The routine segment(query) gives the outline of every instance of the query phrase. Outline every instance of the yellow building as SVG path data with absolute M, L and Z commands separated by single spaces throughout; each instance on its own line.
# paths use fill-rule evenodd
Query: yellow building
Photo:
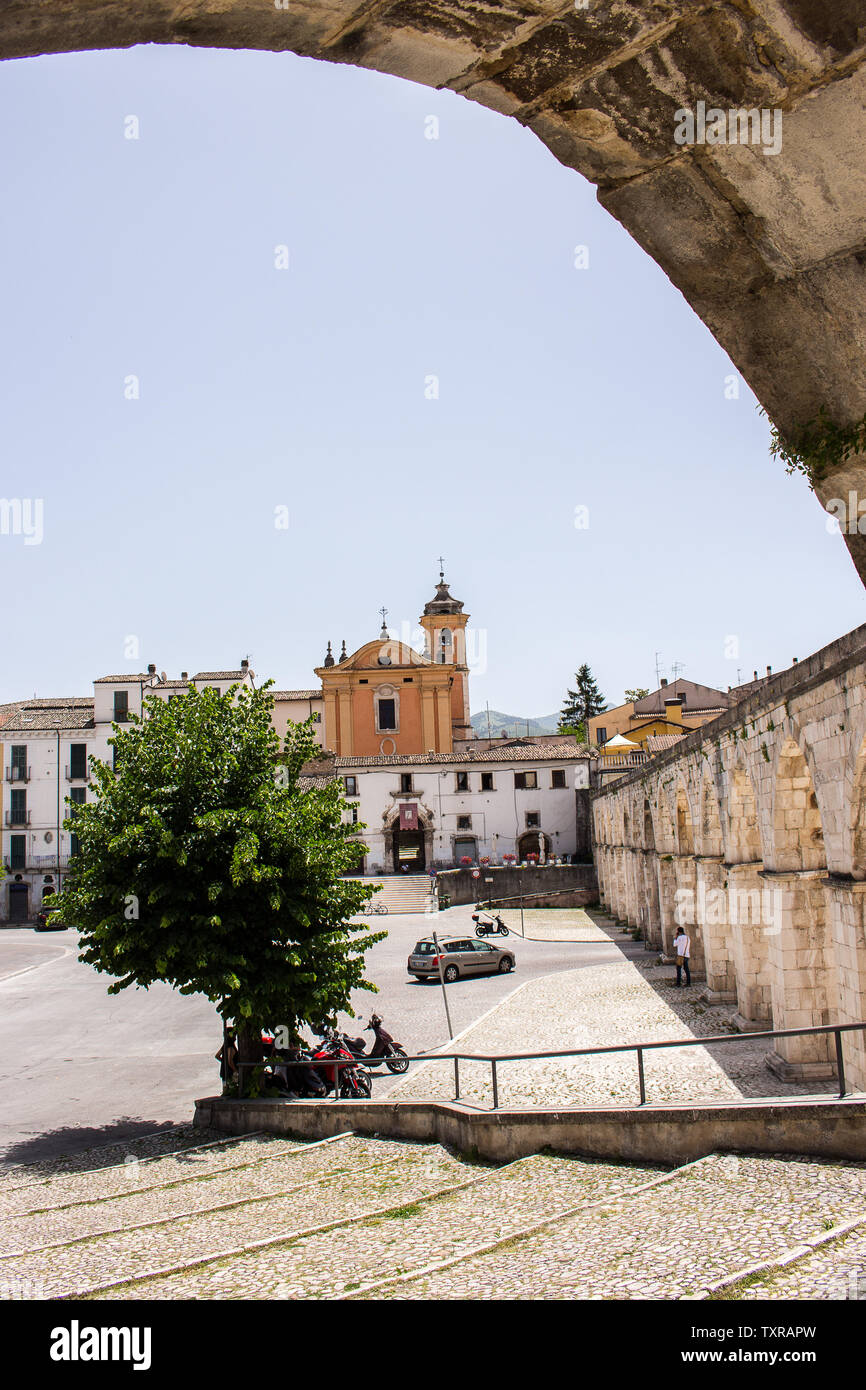
M 451 596 L 442 572 L 433 598 L 425 606 L 420 622 L 426 636 L 423 655 L 389 635 L 384 623 L 377 639 L 367 642 L 350 655 L 344 650 L 336 662 L 329 642 L 325 662 L 314 672 L 321 681 L 324 706 L 324 746 L 340 757 L 452 753 L 455 739 L 471 738 L 468 672 L 466 657 L 466 626 L 469 615 L 463 612 L 463 603 Z

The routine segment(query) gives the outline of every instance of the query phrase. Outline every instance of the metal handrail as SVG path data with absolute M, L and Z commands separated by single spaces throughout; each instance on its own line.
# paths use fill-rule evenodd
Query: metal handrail
M 401 1054 L 401 1062 L 454 1061 L 455 1083 L 454 1100 L 459 1100 L 459 1062 L 482 1062 L 490 1064 L 493 1095 L 492 1111 L 499 1110 L 498 1079 L 497 1066 L 504 1062 L 605 1055 L 613 1053 L 636 1052 L 641 1107 L 647 1103 L 643 1054 L 647 1051 L 679 1047 L 704 1047 L 727 1043 L 740 1043 L 783 1037 L 801 1037 L 825 1034 L 834 1034 L 840 1100 L 847 1095 L 841 1034 L 848 1032 L 866 1032 L 866 1022 L 794 1029 L 715 1035 L 698 1038 L 666 1040 L 552 1051 L 499 1054 L 470 1054 L 459 1052 L 440 1052 L 415 1055 Z M 317 1069 L 332 1068 L 334 1072 L 334 1099 L 339 1100 L 339 1068 L 363 1067 L 366 1058 L 362 1055 L 354 1058 L 305 1059 L 299 1065 L 308 1065 Z M 239 1099 L 244 1099 L 242 1072 L 260 1065 L 269 1058 L 255 1062 L 237 1063 Z

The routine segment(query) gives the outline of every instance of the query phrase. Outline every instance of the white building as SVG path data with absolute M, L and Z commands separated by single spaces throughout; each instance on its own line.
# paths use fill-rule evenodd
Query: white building
M 93 696 L 23 700 L 0 729 L 3 798 L 2 857 L 6 875 L 0 884 L 0 922 L 30 921 L 45 899 L 60 888 L 70 855 L 75 852 L 74 836 L 62 827 L 69 814 L 67 799 L 84 804 L 90 794 L 90 759 L 112 762 L 113 749 L 108 744 L 114 722 L 124 725 L 131 714 L 140 715 L 145 694 L 167 699 L 183 693 L 191 683 L 225 693 L 234 683 L 252 685 L 253 675 L 245 661 L 238 670 L 200 672 L 177 681 L 168 680 L 152 665 L 143 673 L 104 676 L 94 681 Z
M 447 754 L 356 756 L 335 758 L 335 774 L 341 779 L 351 819 L 366 825 L 362 838 L 369 847 L 363 870 L 368 874 L 394 873 L 405 865 L 411 873 L 456 866 L 465 858 L 474 862 L 486 856 L 492 865 L 504 863 L 510 854 L 520 863 L 531 853 L 546 859 L 569 858 L 577 852 L 576 795 L 589 786 L 591 752 L 561 740 L 510 740 L 477 749 L 467 748 Z

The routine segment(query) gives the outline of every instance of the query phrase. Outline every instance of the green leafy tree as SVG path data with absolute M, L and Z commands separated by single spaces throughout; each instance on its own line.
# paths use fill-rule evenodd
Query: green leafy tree
M 583 664 L 575 674 L 576 690 L 568 689 L 559 719 L 559 732 L 576 733 L 579 740 L 588 742 L 588 720 L 607 709 L 607 705 L 588 664 Z
M 301 789 L 301 767 L 319 753 L 310 724 L 290 725 L 283 751 L 270 719 L 273 702 L 267 686 L 255 691 L 237 687 L 223 696 L 206 688 L 173 700 L 147 699 L 144 716 L 113 736 L 117 771 L 93 759 L 93 778 L 99 795 L 66 821 L 80 842 L 55 911 L 80 928 L 80 960 L 116 978 L 108 993 L 165 981 L 184 994 L 205 994 L 225 1021 L 236 1020 L 241 1061 L 257 1057 L 262 1026 L 295 1028 L 347 1010 L 352 989 L 376 989 L 364 979 L 364 955 L 383 935 L 349 920 L 372 895 L 369 886 L 340 877 L 359 868 L 365 848 L 357 838 L 358 826 L 343 824 L 340 783 Z
M 646 688 L 625 689 L 624 696 L 624 703 L 636 703 L 647 696 L 650 691 Z

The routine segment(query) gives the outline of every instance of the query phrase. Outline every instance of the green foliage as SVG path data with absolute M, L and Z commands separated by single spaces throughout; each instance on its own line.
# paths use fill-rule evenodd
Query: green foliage
M 822 405 L 813 420 L 795 427 L 785 439 L 776 426 L 771 423 L 771 456 L 784 461 L 788 475 L 798 472 L 804 475 L 812 488 L 828 474 L 843 464 L 853 455 L 866 452 L 866 416 L 850 425 L 838 425 L 830 417 L 826 407 Z
M 633 689 L 628 689 L 624 691 L 624 703 L 635 703 L 649 695 L 649 691 L 647 688 L 635 688 Z
M 343 802 L 338 782 L 305 791 L 298 784 L 303 764 L 319 754 L 310 724 L 290 725 L 283 751 L 269 719 L 273 703 L 267 687 L 255 691 L 236 687 L 224 696 L 205 688 L 167 702 L 151 696 L 142 719 L 131 716 L 127 729 L 114 728 L 118 771 L 93 759 L 92 776 L 98 796 L 75 811 L 74 830 L 81 844 L 56 905 L 61 917 L 80 928 L 80 960 L 116 978 L 108 993 L 164 981 L 184 994 L 203 994 L 249 1035 L 262 1026 L 315 1023 L 347 1007 L 353 988 L 374 989 L 364 978 L 364 953 L 385 935 L 348 921 L 371 895 L 367 885 L 340 877 L 359 868 L 364 851 L 353 826 L 342 823 Z
M 576 690 L 568 689 L 559 720 L 559 732 L 576 733 L 581 741 L 588 741 L 588 720 L 606 710 L 607 705 L 588 664 L 584 663 L 575 674 Z

